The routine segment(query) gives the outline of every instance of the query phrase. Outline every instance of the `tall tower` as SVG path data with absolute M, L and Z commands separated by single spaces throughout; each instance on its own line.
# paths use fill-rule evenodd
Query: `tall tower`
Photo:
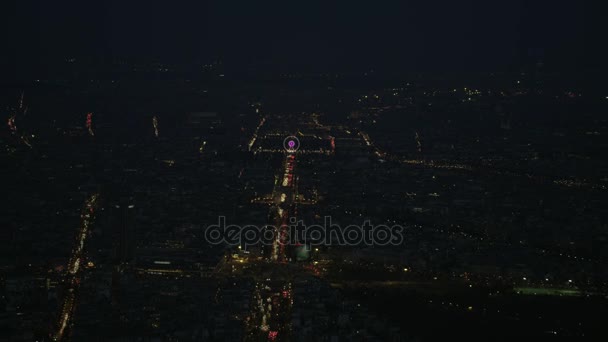
M 113 229 L 115 233 L 114 263 L 121 269 L 123 269 L 133 260 L 135 247 L 135 206 L 130 199 L 124 199 L 120 201 L 113 207 L 112 220 Z

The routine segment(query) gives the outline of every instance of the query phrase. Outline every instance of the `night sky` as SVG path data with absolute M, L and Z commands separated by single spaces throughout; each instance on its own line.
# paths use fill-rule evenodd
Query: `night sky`
M 607 30 L 599 7 L 582 1 L 304 1 L 226 0 L 213 2 L 197 1 L 16 1 L 3 11 L 4 69 L 34 68 L 67 58 L 129 58 L 156 59 L 167 62 L 196 63 L 218 59 L 235 66 L 262 65 L 291 69 L 322 70 L 356 70 L 377 69 L 413 71 L 422 70 L 457 71 L 510 69 L 541 60 L 550 68 L 575 70 L 604 68 L 603 63 L 607 56 L 604 37 Z

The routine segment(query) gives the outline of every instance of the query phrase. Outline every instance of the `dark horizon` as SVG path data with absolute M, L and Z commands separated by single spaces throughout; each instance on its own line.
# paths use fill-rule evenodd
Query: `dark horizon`
M 588 3 L 560 1 L 510 1 L 499 4 L 484 1 L 422 2 L 385 1 L 378 3 L 346 2 L 328 3 L 311 1 L 297 3 L 232 1 L 175 4 L 159 1 L 135 2 L 106 1 L 95 4 L 72 1 L 63 2 L 20 1 L 13 3 L 12 16 L 5 17 L 3 70 L 18 73 L 52 69 L 65 59 L 96 60 L 128 59 L 160 61 L 166 63 L 200 64 L 218 60 L 234 68 L 257 68 L 295 72 L 335 72 L 377 70 L 407 72 L 428 71 L 449 72 L 518 70 L 541 63 L 549 70 L 592 71 L 604 70 L 607 50 L 603 41 L 606 25 L 599 7 Z

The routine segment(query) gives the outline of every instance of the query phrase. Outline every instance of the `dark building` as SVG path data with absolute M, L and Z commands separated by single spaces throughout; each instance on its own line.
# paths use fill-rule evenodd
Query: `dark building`
M 115 265 L 122 269 L 123 269 L 133 260 L 135 245 L 135 207 L 130 200 L 125 199 L 118 202 L 112 209 L 112 222 L 115 239 L 114 258 Z

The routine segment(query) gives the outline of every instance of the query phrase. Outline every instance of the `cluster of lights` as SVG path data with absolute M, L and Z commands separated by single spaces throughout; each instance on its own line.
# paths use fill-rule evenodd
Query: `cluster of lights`
M 248 150 L 251 151 L 254 144 L 258 136 L 258 133 L 260 129 L 264 124 L 266 122 L 266 118 L 264 117 L 263 117 L 258 125 L 255 130 L 249 143 L 248 144 Z
M 17 129 L 17 127 L 15 123 L 15 115 L 11 115 L 13 116 L 10 116 L 7 123 L 10 130 L 13 134 L 16 133 Z
M 158 118 L 155 116 L 153 116 L 152 121 L 153 126 L 154 130 L 154 134 L 157 139 L 159 136 L 158 122 Z
M 88 130 L 88 132 L 90 136 L 94 136 L 94 134 L 92 126 L 92 121 L 93 113 L 89 112 L 86 116 L 86 126 Z

